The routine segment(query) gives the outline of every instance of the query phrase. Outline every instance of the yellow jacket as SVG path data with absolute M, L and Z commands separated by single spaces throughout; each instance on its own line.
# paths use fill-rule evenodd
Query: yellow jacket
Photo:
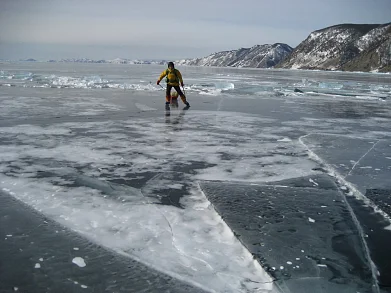
M 179 83 L 183 84 L 183 80 L 180 71 L 174 68 L 174 69 L 171 70 L 169 69 L 164 70 L 161 74 L 158 80 L 159 80 L 159 83 L 166 75 L 166 81 L 168 85 L 177 86 L 179 86 Z

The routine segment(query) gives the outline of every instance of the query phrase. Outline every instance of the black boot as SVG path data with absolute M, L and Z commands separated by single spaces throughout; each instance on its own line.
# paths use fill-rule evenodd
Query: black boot
M 170 103 L 168 102 L 166 102 L 165 107 L 166 110 L 170 110 Z
M 185 105 L 184 110 L 186 110 L 190 108 L 190 104 L 187 102 L 185 103 L 186 107 Z

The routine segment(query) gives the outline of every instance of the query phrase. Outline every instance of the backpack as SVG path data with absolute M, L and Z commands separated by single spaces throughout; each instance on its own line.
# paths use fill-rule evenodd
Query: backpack
M 175 76 L 175 80 L 169 80 L 168 76 L 169 72 L 169 69 L 166 69 L 166 81 L 167 83 L 172 82 L 178 82 L 179 84 L 179 79 L 177 75 L 177 69 L 174 68 L 174 72 L 173 72 Z

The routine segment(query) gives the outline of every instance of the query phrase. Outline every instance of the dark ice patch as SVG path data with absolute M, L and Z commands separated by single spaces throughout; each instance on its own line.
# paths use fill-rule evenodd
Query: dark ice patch
M 186 175 L 182 173 L 174 172 L 165 172 L 157 175 L 146 183 L 142 189 L 141 187 L 141 191 L 144 196 L 149 199 L 154 203 L 166 205 L 171 205 L 180 208 L 184 208 L 180 202 L 181 198 L 187 194 L 187 191 L 190 187 L 188 180 L 186 180 Z
M 187 175 L 181 172 L 175 172 L 155 173 L 151 172 L 135 173 L 129 174 L 122 178 L 112 178 L 103 176 L 99 177 L 89 176 L 80 173 L 73 169 L 60 171 L 62 172 L 49 171 L 38 172 L 34 177 L 51 182 L 53 185 L 66 187 L 70 189 L 74 188 L 85 187 L 90 189 L 97 190 L 96 196 L 106 197 L 119 202 L 128 202 L 136 204 L 156 204 L 171 205 L 179 208 L 183 208 L 180 202 L 181 198 L 186 195 L 192 182 L 187 179 Z M 196 169 L 205 167 L 204 163 L 197 166 L 197 162 L 189 162 L 189 166 Z
M 339 173 L 348 181 L 354 184 L 361 193 L 365 194 L 367 189 L 391 189 L 391 159 L 386 159 L 391 157 L 391 141 L 387 140 L 373 140 L 357 138 L 350 138 L 345 136 L 314 134 L 302 138 L 302 140 L 308 148 Z
M 316 174 L 318 175 L 313 175 L 296 178 L 286 179 L 287 180 L 275 181 L 267 184 L 274 185 L 276 185 L 294 187 L 303 187 L 323 189 L 328 189 L 337 190 L 337 186 L 333 180 L 331 180 L 329 175 L 323 174 Z
M 391 216 L 391 159 L 391 141 L 387 140 L 373 140 L 332 135 L 312 134 L 301 139 L 309 148 L 313 152 L 351 183 L 375 205 L 383 212 Z M 389 220 L 385 218 L 381 213 L 376 213 L 373 207 L 366 205 L 363 201 L 359 200 L 352 196 L 347 196 L 347 200 L 352 208 L 366 235 L 365 240 L 369 248 L 371 257 L 380 273 L 377 277 L 381 289 L 388 288 L 391 293 L 391 257 L 389 245 L 391 242 L 391 230 L 384 229 L 390 225 Z
M 373 207 L 369 206 L 362 201 L 352 196 L 348 196 L 347 200 L 349 204 L 353 209 L 360 223 L 365 235 L 365 240 L 369 248 L 372 261 L 374 262 L 379 273 L 377 276 L 379 286 L 383 291 L 380 292 L 391 292 L 391 255 L 390 251 L 391 235 L 390 224 L 389 220 L 384 218 L 381 214 L 374 211 Z M 379 191 L 369 194 L 369 198 L 375 195 Z
M 384 212 L 388 214 L 389 215 L 391 219 L 391 189 L 367 189 L 365 195 L 368 198 L 377 206 Z
M 234 184 L 225 182 L 202 182 L 201 187 L 207 197 L 238 238 L 249 250 L 259 262 L 276 280 L 278 285 L 289 292 L 370 292 L 373 284 L 371 266 L 367 260 L 362 240 L 343 199 L 340 193 L 333 186 L 333 182 L 326 183 L 326 177 L 320 176 L 322 183 L 326 188 L 315 188 L 307 186 L 307 179 L 301 178 L 297 180 L 281 181 L 278 186 Z

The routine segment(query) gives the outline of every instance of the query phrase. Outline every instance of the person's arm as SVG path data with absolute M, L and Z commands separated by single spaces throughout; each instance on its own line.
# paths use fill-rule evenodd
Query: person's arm
M 167 74 L 167 70 L 164 70 L 161 74 L 157 82 L 157 84 L 158 86 L 160 82 Z
M 177 70 L 177 75 L 179 79 L 181 85 L 183 88 L 184 84 L 183 81 L 182 76 L 179 70 Z

